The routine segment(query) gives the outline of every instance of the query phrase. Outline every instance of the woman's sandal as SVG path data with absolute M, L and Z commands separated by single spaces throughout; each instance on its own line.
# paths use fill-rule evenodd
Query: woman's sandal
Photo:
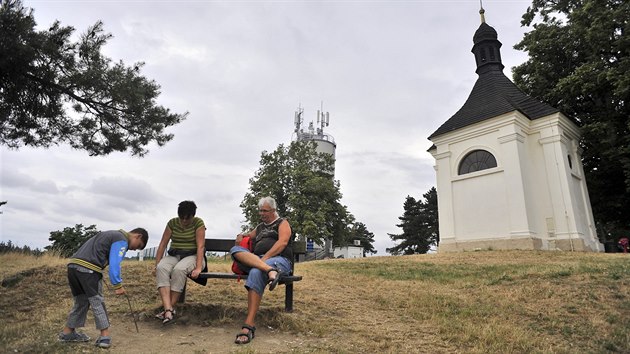
M 155 315 L 155 319 L 156 318 L 160 320 L 163 321 L 165 317 L 165 310 L 162 311 Z M 175 315 L 176 315 L 176 310 L 172 310 L 172 314 Z
M 283 274 L 279 269 L 275 268 L 271 268 L 271 269 L 267 271 L 267 276 L 270 272 L 274 271 L 277 273 L 275 278 L 274 279 L 270 279 L 268 283 L 269 283 L 269 289 L 270 291 L 274 290 L 280 281 Z
M 175 311 L 172 309 L 167 309 L 165 310 L 164 311 L 164 319 L 162 320 L 162 324 L 164 325 L 169 323 L 173 321 L 175 317 Z M 170 316 L 168 315 L 170 312 Z
M 249 343 L 254 339 L 256 327 L 255 326 L 251 326 L 247 324 L 243 324 L 241 328 L 242 329 L 248 329 L 248 333 L 242 333 L 242 332 L 236 335 L 235 343 L 238 344 L 245 344 Z M 241 338 L 244 337 L 247 339 L 241 341 L 240 338 Z

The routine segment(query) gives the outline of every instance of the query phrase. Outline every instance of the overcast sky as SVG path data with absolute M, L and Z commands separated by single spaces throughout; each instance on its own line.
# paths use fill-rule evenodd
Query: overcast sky
M 337 143 L 336 179 L 341 182 L 342 202 L 375 235 L 377 255 L 386 255 L 385 249 L 394 245 L 386 233 L 401 233 L 397 225 L 407 195 L 419 198 L 435 184 L 434 160 L 427 150 L 432 143 L 426 138 L 462 106 L 476 81 L 472 36 L 480 24 L 479 0 L 390 1 L 88 1 L 24 1 L 32 9 L 40 30 L 48 27 L 56 19 L 77 29 L 76 36 L 101 19 L 106 31 L 114 35 L 104 49 L 106 56 L 129 65 L 141 61 L 145 63 L 141 74 L 162 86 L 158 103 L 178 113 L 190 112 L 187 120 L 167 130 L 176 137 L 164 147 L 151 146 L 146 158 L 134 158 L 128 153 L 116 153 L 103 157 L 89 157 L 87 153 L 64 146 L 41 149 L 10 150 L 1 145 L 1 182 L 0 200 L 9 202 L 1 208 L 0 227 L 2 240 L 38 248 L 49 245 L 50 232 L 79 224 L 96 225 L 99 230 L 145 227 L 150 233 L 149 246 L 157 246 L 168 218 L 176 216 L 177 204 L 183 200 L 194 200 L 207 227 L 207 238 L 233 238 L 245 220 L 239 206 L 258 167 L 261 151 L 271 151 L 292 140 L 294 112 L 300 104 L 304 110 L 305 123 L 315 120 L 319 106 L 330 113 L 330 125 L 324 129 Z M 526 55 L 511 48 L 531 29 L 520 27 L 520 19 L 532 1 L 483 1 L 487 23 L 495 28 L 503 45 L 501 52 L 506 75 L 511 78 L 511 68 L 525 61 Z

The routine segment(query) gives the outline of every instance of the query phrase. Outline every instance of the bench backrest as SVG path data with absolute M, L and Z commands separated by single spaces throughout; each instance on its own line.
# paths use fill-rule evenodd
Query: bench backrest
M 235 245 L 234 239 L 205 239 L 205 245 L 206 251 L 215 252 L 229 252 L 231 248 Z M 293 250 L 294 254 L 306 254 L 306 242 L 302 241 L 293 241 Z

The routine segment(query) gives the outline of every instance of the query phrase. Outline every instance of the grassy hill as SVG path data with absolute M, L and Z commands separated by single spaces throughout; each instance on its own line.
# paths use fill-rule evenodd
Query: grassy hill
M 231 343 L 245 315 L 246 301 L 242 282 L 212 279 L 205 288 L 189 282 L 187 301 L 178 308 L 179 318 L 170 329 L 163 328 L 151 317 L 160 308 L 154 281 L 150 272 L 153 262 L 124 261 L 123 271 L 126 287 L 133 301 L 134 311 L 139 313 L 140 336 L 133 341 L 161 348 L 178 338 L 169 337 L 169 331 L 195 332 L 199 329 L 224 329 L 230 333 L 223 347 L 216 347 L 216 340 L 198 338 L 185 347 L 179 345 L 182 353 L 226 352 L 245 353 L 285 352 L 350 353 L 630 353 L 630 255 L 557 252 L 514 251 L 484 251 L 463 253 L 316 261 L 296 264 L 296 273 L 304 276 L 304 280 L 295 285 L 295 312 L 283 313 L 283 288 L 265 294 L 257 322 L 259 330 L 266 330 L 250 346 L 240 347 Z M 67 352 L 68 347 L 56 342 L 56 334 L 62 327 L 71 303 L 65 272 L 65 260 L 53 257 L 35 257 L 4 253 L 0 258 L 0 276 L 4 283 L 0 291 L 0 352 Z M 106 300 L 114 328 L 133 328 L 133 318 L 127 302 L 106 290 Z M 230 261 L 215 258 L 209 265 L 210 271 L 229 271 Z M 119 344 L 126 335 L 118 332 L 111 352 L 129 352 Z M 96 334 L 91 313 L 86 328 Z M 98 352 L 87 344 L 81 352 Z M 273 346 L 264 340 L 275 340 Z

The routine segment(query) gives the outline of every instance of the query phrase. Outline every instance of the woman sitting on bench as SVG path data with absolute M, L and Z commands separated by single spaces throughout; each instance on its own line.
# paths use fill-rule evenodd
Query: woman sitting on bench
M 158 290 L 163 304 L 163 311 L 155 316 L 165 324 L 169 323 L 173 320 L 176 313 L 174 306 L 178 301 L 186 283 L 187 276 L 204 286 L 208 279 L 196 279 L 205 267 L 205 225 L 202 219 L 195 216 L 197 207 L 193 201 L 182 201 L 178 207 L 178 217 L 170 219 L 166 226 L 156 254 L 156 266 L 154 270 L 156 277 Z M 169 241 L 172 241 L 168 254 L 163 256 Z

